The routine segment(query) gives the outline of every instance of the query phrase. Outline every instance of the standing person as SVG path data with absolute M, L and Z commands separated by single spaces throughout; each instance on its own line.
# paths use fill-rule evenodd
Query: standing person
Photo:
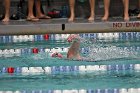
M 124 21 L 129 21 L 129 12 L 128 14 L 129 6 L 129 0 L 121 0 L 123 1 L 124 9 Z M 104 0 L 104 2 L 105 8 L 104 6 L 105 13 L 103 18 L 102 19 L 103 21 L 107 21 L 109 16 L 109 12 L 110 0 Z
M 10 16 L 10 0 L 4 0 L 5 13 L 4 19 L 1 21 L 6 22 L 8 22 L 10 19 L 9 20 Z
M 69 0 L 70 12 L 70 18 L 68 20 L 69 22 L 73 22 L 75 18 L 75 12 L 74 14 L 75 10 L 75 7 L 74 9 L 75 5 L 75 0 Z M 90 17 L 87 19 L 90 21 L 94 21 L 94 15 L 96 14 L 94 14 L 95 0 L 89 0 L 90 4 Z
M 41 12 L 41 0 L 28 0 L 28 13 L 27 20 L 30 21 L 39 21 L 39 19 L 51 19 L 49 18 L 51 17 L 47 16 Z M 33 10 L 34 3 L 35 1 L 36 10 L 37 12 L 35 13 L 37 13 L 36 16 L 34 15 Z

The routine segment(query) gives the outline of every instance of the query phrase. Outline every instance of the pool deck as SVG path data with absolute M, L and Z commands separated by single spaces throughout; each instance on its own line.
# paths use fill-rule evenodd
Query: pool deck
M 57 19 L 41 20 L 38 22 L 31 22 L 23 20 L 14 21 L 14 20 L 11 21 L 6 23 L 2 22 L 0 22 L 0 35 L 28 35 L 33 34 L 31 35 L 38 34 L 46 34 L 53 33 L 58 34 L 69 33 L 67 34 L 76 33 L 98 33 L 115 32 L 140 32 L 140 20 L 138 20 L 135 18 L 131 18 L 131 20 L 127 22 L 124 22 L 122 18 L 112 18 L 108 20 L 110 21 L 104 22 L 97 18 L 94 22 L 88 22 L 87 19 L 75 19 L 75 21 L 73 22 L 68 22 L 66 18 L 62 19 Z

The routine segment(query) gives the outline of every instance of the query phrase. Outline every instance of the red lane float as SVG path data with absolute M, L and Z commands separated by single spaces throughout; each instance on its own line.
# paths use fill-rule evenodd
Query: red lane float
M 49 35 L 47 34 L 45 34 L 44 37 L 45 40 L 49 40 Z
M 38 48 L 33 48 L 32 51 L 35 55 L 36 54 L 39 52 Z
M 14 73 L 14 68 L 12 67 L 8 67 L 7 70 L 8 73 Z

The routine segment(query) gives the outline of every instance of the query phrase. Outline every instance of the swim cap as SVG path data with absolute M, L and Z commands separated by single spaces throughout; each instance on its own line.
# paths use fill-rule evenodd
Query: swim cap
M 53 57 L 63 58 L 63 55 L 59 53 L 56 52 L 51 55 Z

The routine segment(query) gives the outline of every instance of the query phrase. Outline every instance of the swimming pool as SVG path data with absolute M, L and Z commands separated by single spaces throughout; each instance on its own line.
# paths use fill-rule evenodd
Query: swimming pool
M 94 61 L 81 61 L 61 59 L 51 58 L 50 56 L 53 51 L 58 51 L 65 55 L 70 45 L 66 40 L 69 34 L 62 34 L 30 35 L 8 36 L 0 36 L 0 72 L 1 70 L 0 77 L 0 91 L 3 93 L 4 90 L 7 93 L 67 93 L 127 93 L 126 91 L 130 91 L 128 93 L 140 93 L 140 62 L 140 32 L 130 32 L 126 33 L 122 32 L 120 33 L 97 33 L 83 34 L 79 34 L 81 38 L 84 38 L 80 50 L 82 55 L 91 59 L 94 59 Z

